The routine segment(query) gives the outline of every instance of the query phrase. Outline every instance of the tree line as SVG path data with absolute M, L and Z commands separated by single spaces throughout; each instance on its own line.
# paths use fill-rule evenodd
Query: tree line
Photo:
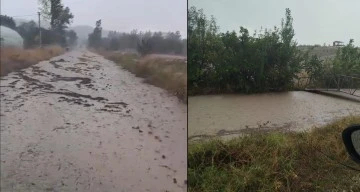
M 39 0 L 39 4 L 41 5 L 40 12 L 41 10 L 42 15 L 46 20 L 50 21 L 50 28 L 48 29 L 43 27 L 39 28 L 38 24 L 34 21 L 30 21 L 21 23 L 22 24 L 17 25 L 13 18 L 5 15 L 0 15 L 0 21 L 1 25 L 9 28 L 17 32 L 21 36 L 23 40 L 23 44 L 24 48 L 32 48 L 38 46 L 40 41 L 40 37 L 39 33 L 41 29 L 41 38 L 42 44 L 48 45 L 49 44 L 57 44 L 63 46 L 75 46 L 77 42 L 77 35 L 75 31 L 71 30 L 67 30 L 68 26 L 73 20 L 74 16 L 70 11 L 69 7 L 65 7 L 60 0 Z
M 349 44 L 339 49 L 335 59 L 323 61 L 316 55 L 310 54 L 310 50 L 304 52 L 299 50 L 297 43 L 294 39 L 295 33 L 293 26 L 293 19 L 290 8 L 285 10 L 285 19 L 282 19 L 281 26 L 270 29 L 264 29 L 251 35 L 246 28 L 241 27 L 238 33 L 234 31 L 229 31 L 221 33 L 214 17 L 209 18 L 204 14 L 203 10 L 192 6 L 188 11 L 188 47 L 190 51 L 188 54 L 188 88 L 190 94 L 217 93 L 232 92 L 249 93 L 273 91 L 290 90 L 295 89 L 295 82 L 305 75 L 309 79 L 311 83 L 321 83 L 335 77 L 339 74 L 360 74 L 360 49 L 353 46 L 353 40 L 350 40 Z
M 110 31 L 107 37 L 102 37 L 102 33 L 101 20 L 97 20 L 93 33 L 89 34 L 88 43 L 89 47 L 98 49 L 102 48 L 106 50 L 112 51 L 123 50 L 135 50 L 142 55 L 153 53 L 171 54 L 182 55 L 186 55 L 187 45 L 187 39 L 182 39 L 179 31 L 166 33 L 160 32 L 151 32 L 149 31 L 145 32 L 133 30 L 129 33 L 113 31 Z

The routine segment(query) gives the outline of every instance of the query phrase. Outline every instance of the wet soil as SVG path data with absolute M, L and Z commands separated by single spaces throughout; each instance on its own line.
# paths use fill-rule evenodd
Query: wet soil
M 180 101 L 163 90 L 145 83 L 134 75 L 119 68 L 116 64 L 88 51 L 81 50 L 70 52 L 20 71 L 9 74 L 1 78 L 1 112 L 1 191 L 186 191 L 186 150 L 187 146 L 186 123 L 186 106 Z

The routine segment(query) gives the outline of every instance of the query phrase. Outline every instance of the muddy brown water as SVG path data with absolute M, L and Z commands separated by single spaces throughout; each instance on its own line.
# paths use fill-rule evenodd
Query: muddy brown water
M 187 166 L 186 153 L 187 144 L 186 125 L 186 106 L 175 97 L 170 95 L 164 90 L 145 83 L 139 78 L 100 56 L 84 50 L 70 52 L 47 61 L 42 62 L 27 69 L 4 76 L 1 81 L 1 191 L 97 191 L 186 191 L 186 170 Z M 87 58 L 85 63 L 81 58 Z
M 253 131 L 267 131 L 271 130 L 288 131 L 305 131 L 317 126 L 320 126 L 345 116 L 352 115 L 360 115 L 360 103 L 343 99 L 306 92 L 297 91 L 292 92 L 259 94 L 249 95 L 219 95 L 199 96 L 189 97 L 188 102 L 188 121 L 189 125 L 188 130 L 188 136 L 190 140 L 194 140 L 217 136 L 224 138 L 231 138 Z

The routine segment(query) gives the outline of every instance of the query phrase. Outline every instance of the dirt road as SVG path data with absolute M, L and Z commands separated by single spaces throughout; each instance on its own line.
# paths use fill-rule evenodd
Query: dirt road
M 71 52 L 40 63 L 22 71 L 9 74 L 1 79 L 1 191 L 140 191 L 186 191 L 186 149 L 187 145 L 186 124 L 186 106 L 175 97 L 169 95 L 162 89 L 143 83 L 141 79 L 122 69 L 112 62 L 85 50 Z

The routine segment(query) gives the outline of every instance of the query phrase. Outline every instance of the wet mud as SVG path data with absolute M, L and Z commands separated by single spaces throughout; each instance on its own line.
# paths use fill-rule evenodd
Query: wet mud
M 1 79 L 0 91 L 1 107 L 1 191 L 186 191 L 186 149 L 187 145 L 186 118 L 186 106 L 175 97 L 168 94 L 165 90 L 146 84 L 143 80 L 128 72 L 123 70 L 114 63 L 88 51 L 81 50 L 70 52 L 20 71 L 9 74 Z

